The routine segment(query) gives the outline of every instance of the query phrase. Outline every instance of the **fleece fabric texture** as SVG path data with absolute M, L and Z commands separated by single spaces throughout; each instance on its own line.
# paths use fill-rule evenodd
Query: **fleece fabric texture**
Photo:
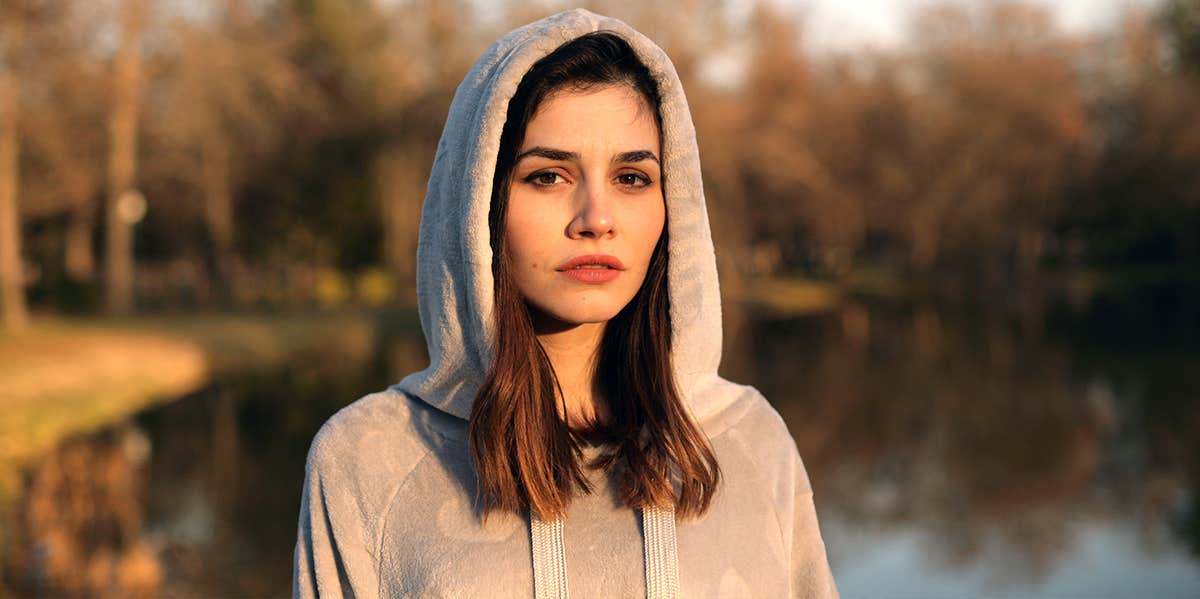
M 674 66 L 660 47 L 622 21 L 574 8 L 519 28 L 499 39 L 474 65 L 457 89 L 437 151 L 423 208 L 418 251 L 418 302 L 431 365 L 382 391 L 364 396 L 332 416 L 316 434 L 308 454 L 294 563 L 293 597 L 532 597 L 534 590 L 529 521 L 524 514 L 493 514 L 483 524 L 474 501 L 476 481 L 465 431 L 472 403 L 490 363 L 494 341 L 492 260 L 487 223 L 492 181 L 507 104 L 531 65 L 565 42 L 592 31 L 608 30 L 626 39 L 657 80 L 662 98 L 662 159 L 670 239 L 668 279 L 673 337 L 672 358 L 678 384 L 693 417 L 710 439 L 724 476 L 709 510 L 699 519 L 676 522 L 680 597 L 838 597 L 815 514 L 813 490 L 795 444 L 780 416 L 755 388 L 726 381 L 717 374 L 721 344 L 721 312 L 716 265 L 702 185 L 699 156 L 691 114 Z M 590 471 L 596 490 L 573 501 L 562 524 L 571 597 L 645 597 L 642 518 L 618 500 L 616 481 L 603 472 Z

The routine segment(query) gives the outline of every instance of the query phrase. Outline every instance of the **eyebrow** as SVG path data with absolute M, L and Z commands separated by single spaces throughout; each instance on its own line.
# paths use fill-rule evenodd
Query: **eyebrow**
M 552 160 L 565 161 L 578 161 L 582 158 L 579 153 L 540 146 L 536 146 L 518 155 L 514 163 L 518 163 L 527 156 L 538 156 Z M 649 150 L 635 150 L 619 153 L 613 157 L 612 163 L 634 163 L 649 159 L 659 164 L 657 156 Z
M 651 160 L 658 164 L 658 158 L 653 152 L 646 150 L 637 150 L 635 151 L 624 152 L 615 156 L 612 162 L 617 163 L 634 163 L 646 160 Z

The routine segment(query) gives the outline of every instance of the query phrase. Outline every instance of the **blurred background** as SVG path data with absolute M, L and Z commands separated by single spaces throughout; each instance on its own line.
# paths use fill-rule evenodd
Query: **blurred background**
M 761 389 L 787 420 L 811 475 L 824 538 L 843 597 L 1198 597 L 1200 584 L 1200 0 L 764 2 L 676 1 L 586 4 L 632 24 L 668 50 L 684 82 L 697 127 L 722 284 L 726 331 L 722 375 Z M 414 260 L 420 208 L 434 151 L 454 90 L 474 59 L 504 31 L 570 6 L 556 3 L 400 0 L 1 0 L 0 16 L 0 597 L 288 596 L 304 459 L 314 431 L 337 409 L 426 365 L 415 309 Z

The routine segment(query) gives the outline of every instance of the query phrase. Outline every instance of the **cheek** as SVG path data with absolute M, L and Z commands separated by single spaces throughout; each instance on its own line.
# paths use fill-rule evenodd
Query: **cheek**
M 665 207 L 660 204 L 656 207 L 644 207 L 636 209 L 627 216 L 625 222 L 629 223 L 627 228 L 638 253 L 647 263 L 665 226 Z
M 541 270 L 547 258 L 545 252 L 553 238 L 553 231 L 555 227 L 543 210 L 536 210 L 534 206 L 518 197 L 512 197 L 506 218 L 505 239 L 518 275 L 533 270 Z

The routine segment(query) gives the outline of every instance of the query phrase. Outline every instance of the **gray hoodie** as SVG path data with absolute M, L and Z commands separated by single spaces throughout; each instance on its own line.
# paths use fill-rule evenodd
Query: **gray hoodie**
M 727 381 L 717 375 L 721 344 L 720 297 L 694 128 L 685 95 L 671 61 L 656 44 L 621 21 L 574 8 L 505 34 L 478 60 L 457 89 L 437 151 L 424 203 L 418 252 L 418 302 L 431 364 L 384 390 L 364 396 L 331 417 L 316 434 L 308 454 L 294 565 L 293 597 L 837 597 L 817 521 L 810 482 L 794 442 L 780 416 L 755 388 Z M 466 437 L 467 417 L 490 361 L 493 341 L 493 286 L 488 219 L 493 174 L 508 102 L 528 67 L 566 41 L 595 30 L 609 30 L 625 38 L 656 78 L 662 98 L 663 164 L 670 244 L 668 279 L 673 337 L 672 360 L 682 397 L 711 443 L 724 476 L 708 511 L 698 519 L 677 521 L 670 509 L 631 510 L 619 502 L 616 482 L 603 471 L 589 471 L 595 491 L 575 498 L 563 519 L 547 522 L 521 514 L 492 514 L 484 525 L 475 506 L 475 478 Z

